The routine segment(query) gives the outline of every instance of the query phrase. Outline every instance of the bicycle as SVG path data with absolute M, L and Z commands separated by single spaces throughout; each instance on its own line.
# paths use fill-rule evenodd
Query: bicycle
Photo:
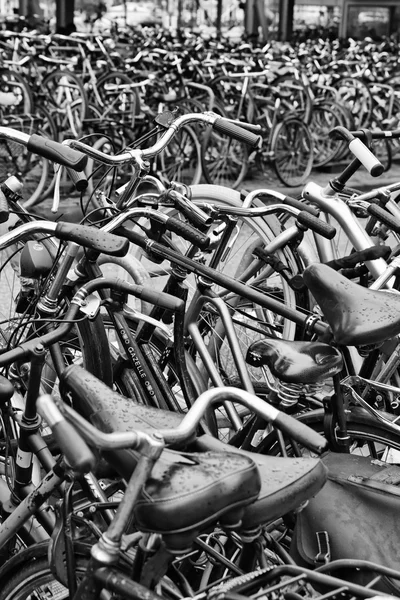
M 246 120 L 260 126 L 263 140 L 260 150 L 248 158 L 240 148 L 223 138 L 219 138 L 210 133 L 204 137 L 203 144 L 204 153 L 203 166 L 205 178 L 209 183 L 220 184 L 227 184 L 236 189 L 243 180 L 252 161 L 259 161 L 262 169 L 268 164 L 272 164 L 278 177 L 285 185 L 296 186 L 305 181 L 311 172 L 313 157 L 313 142 L 306 124 L 294 115 L 284 113 L 279 96 L 279 90 L 270 86 L 254 83 L 253 79 L 264 74 L 247 70 L 242 73 L 232 73 L 220 77 L 219 84 L 225 87 L 226 98 L 222 97 L 222 103 L 230 118 Z M 273 100 L 264 95 L 266 90 L 277 93 L 277 98 Z M 238 79 L 243 79 L 240 89 L 236 89 Z M 233 95 L 233 100 L 228 100 Z
M 24 557 L 17 557 L 3 568 L 1 575 L 5 581 L 2 598 L 10 600 L 33 591 L 44 581 L 53 590 L 54 574 L 77 600 L 84 594 L 96 599 L 103 588 L 128 598 L 146 596 L 156 599 L 170 590 L 190 589 L 192 595 L 200 594 L 210 586 L 218 591 L 240 588 L 246 582 L 266 581 L 284 574 L 299 574 L 310 583 L 326 585 L 343 584 L 350 593 L 371 595 L 376 592 L 351 582 L 328 577 L 290 564 L 284 566 L 286 556 L 283 550 L 279 553 L 278 544 L 272 544 L 274 551 L 264 554 L 264 569 L 256 572 L 243 571 L 246 565 L 254 565 L 254 561 L 246 562 L 254 552 L 257 534 L 250 528 L 252 521 L 260 523 L 261 508 L 269 504 L 269 515 L 261 518 L 267 521 L 273 513 L 279 514 L 282 509 L 278 502 L 279 494 L 271 504 L 270 495 L 260 484 L 253 465 L 249 464 L 252 455 L 219 453 L 225 460 L 224 476 L 226 481 L 224 494 L 218 486 L 218 480 L 222 473 L 222 463 L 216 464 L 218 453 L 186 455 L 196 459 L 198 464 L 186 461 L 178 467 L 180 475 L 196 471 L 200 477 L 196 491 L 180 500 L 179 505 L 184 513 L 186 529 L 182 530 L 182 519 L 176 520 L 177 506 L 175 480 L 173 476 L 168 481 L 174 504 L 161 509 L 164 485 L 160 478 L 166 479 L 172 464 L 158 459 L 159 475 L 153 470 L 153 482 L 160 481 L 159 487 L 146 487 L 153 501 L 152 511 L 145 513 L 149 502 L 140 493 L 158 456 L 168 454 L 163 448 L 165 443 L 182 442 L 192 435 L 206 407 L 224 399 L 232 399 L 246 404 L 259 414 L 271 418 L 292 435 L 319 449 L 321 441 L 318 435 L 308 439 L 310 432 L 288 417 L 281 423 L 279 414 L 252 395 L 232 388 L 217 388 L 202 395 L 178 426 L 172 429 L 157 430 L 157 425 L 147 433 L 137 430 L 126 433 L 100 432 L 68 406 L 56 405 L 49 396 L 42 396 L 38 402 L 40 411 L 51 424 L 71 463 L 78 472 L 88 470 L 95 459 L 83 441 L 104 449 L 110 457 L 126 448 L 136 448 L 135 470 L 112 521 L 96 542 L 86 546 L 70 544 L 65 564 L 56 565 L 52 557 L 53 573 L 43 559 L 43 546 L 30 550 L 30 556 L 36 555 L 35 567 L 29 567 L 29 585 L 17 569 Z M 302 494 L 312 494 L 310 477 L 315 478 L 312 487 L 314 491 L 324 483 L 325 471 L 319 471 L 319 462 L 314 459 L 303 459 L 305 477 L 301 484 Z M 203 528 L 219 519 L 222 528 L 213 540 L 204 541 L 197 536 L 199 519 Z M 399 579 L 398 571 L 358 560 L 354 566 L 378 573 L 378 579 L 385 574 Z M 214 481 L 211 489 L 205 493 L 200 467 L 214 464 Z M 211 573 L 215 570 L 214 578 L 203 577 L 196 581 L 196 571 L 202 572 L 199 550 L 203 557 L 212 559 Z M 212 490 L 218 504 L 199 510 L 198 498 Z M 228 473 L 234 467 L 236 474 L 235 479 L 248 480 L 246 491 L 234 491 Z M 66 379 L 76 391 L 83 376 L 75 369 L 69 372 Z M 105 390 L 99 388 L 92 394 L 93 401 L 107 404 Z M 245 540 L 239 562 L 231 552 L 240 545 L 237 530 Z M 129 518 L 133 513 L 139 532 L 126 533 Z M 155 574 L 145 554 L 165 566 Z M 133 560 L 123 550 L 136 545 L 142 539 Z M 79 443 L 79 455 L 66 440 L 66 433 Z M 169 564 L 175 565 L 168 578 L 162 578 Z M 288 466 L 287 481 L 293 474 L 288 459 L 281 459 Z M 258 469 L 267 473 L 267 463 L 259 460 Z M 197 515 L 187 509 L 195 502 Z M 68 421 L 73 424 L 77 432 L 67 429 Z M 126 573 L 130 564 L 134 574 L 133 578 Z M 219 565 L 226 574 L 221 581 Z M 219 536 L 221 546 L 212 547 Z M 88 522 L 90 511 L 86 511 L 83 518 Z M 293 498 L 291 502 L 294 507 L 300 498 Z M 178 468 L 170 452 L 173 468 Z M 161 537 L 164 543 L 161 548 L 157 542 Z M 263 552 L 256 554 L 261 562 Z M 258 493 L 259 499 L 249 504 Z M 241 512 L 242 526 L 237 520 Z M 336 562 L 328 566 L 334 571 Z M 168 509 L 168 524 L 164 519 Z M 90 550 L 89 561 L 84 559 Z M 338 561 L 337 566 L 343 566 L 343 561 Z M 293 480 L 299 482 L 298 473 Z M 164 515 L 161 522 L 157 514 Z M 234 460 L 231 466 L 225 461 Z M 287 499 L 284 510 L 290 505 Z

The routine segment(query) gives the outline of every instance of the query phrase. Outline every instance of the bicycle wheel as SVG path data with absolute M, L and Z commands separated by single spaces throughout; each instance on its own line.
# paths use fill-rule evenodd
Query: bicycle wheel
M 70 596 L 67 588 L 55 579 L 54 575 L 51 570 L 47 554 L 47 544 L 41 543 L 34 547 L 24 550 L 5 565 L 1 571 L 1 581 L 0 600 L 19 600 L 53 598 L 59 600 L 67 600 Z M 75 555 L 75 570 L 78 580 L 83 578 L 87 570 L 88 559 L 76 552 Z
M 51 184 L 55 172 L 50 161 L 36 154 L 29 152 L 23 145 L 4 139 L 0 139 L 0 179 L 3 181 L 12 174 L 22 182 L 22 201 L 28 207 L 33 205 L 44 196 Z M 7 125 L 30 135 L 35 133 L 53 140 L 55 128 L 51 118 L 43 108 L 37 108 L 34 114 L 19 117 L 15 116 L 11 121 L 6 121 Z
M 57 70 L 46 77 L 42 83 L 40 93 L 40 100 L 54 119 L 61 133 L 65 137 L 78 137 L 82 129 L 84 120 L 87 114 L 88 108 L 88 100 L 84 86 L 80 78 L 72 72 L 67 71 Z
M 0 289 L 2 297 L 0 312 L 0 344 L 3 351 L 13 348 L 23 341 L 41 335 L 43 324 L 40 320 L 36 322 L 36 304 L 42 296 L 47 285 L 47 279 L 45 275 L 34 277 L 21 277 L 20 266 L 21 254 L 24 250 L 24 244 L 19 243 L 0 252 Z M 75 362 L 82 365 L 105 382 L 112 383 L 111 361 L 107 352 L 108 344 L 100 316 L 91 321 L 85 319 L 78 322 L 70 331 L 66 338 L 60 342 L 60 348 L 66 365 Z M 51 357 L 48 355 L 45 362 L 42 382 L 46 393 L 53 391 L 57 377 Z M 55 315 L 55 319 L 62 318 L 63 311 L 67 305 L 67 301 L 59 299 L 59 312 Z M 38 251 L 47 252 L 40 244 L 41 236 L 37 236 L 32 238 L 38 247 Z M 9 223 L 1 226 L 0 232 L 5 231 Z M 21 389 L 26 389 L 24 384 Z
M 119 124 L 124 124 L 133 127 L 135 122 L 135 117 L 140 113 L 140 102 L 139 95 L 130 78 L 126 73 L 115 71 L 107 74 L 99 78 L 96 86 L 101 102 L 96 104 L 101 113 L 101 118 L 113 120 Z
M 18 73 L 7 69 L 0 69 L 0 115 L 2 120 L 9 117 L 13 117 L 17 115 L 21 117 L 32 113 L 34 104 L 33 96 L 25 78 Z
M 372 148 L 373 153 L 378 159 L 384 167 L 385 172 L 389 171 L 392 165 L 392 159 L 393 155 L 391 146 L 390 142 L 386 139 L 380 140 L 374 140 Z
M 290 187 L 296 187 L 304 184 L 311 172 L 313 164 L 313 140 L 307 125 L 302 121 L 296 118 L 288 118 L 279 123 L 273 133 L 271 143 L 271 149 L 275 171 L 282 183 Z
M 248 151 L 245 145 L 236 140 L 229 138 L 209 129 L 204 135 L 202 142 L 202 166 L 204 177 L 207 183 L 224 186 L 228 186 L 234 189 L 238 188 L 245 178 L 248 170 Z
M 346 144 L 341 140 L 330 136 L 329 133 L 335 127 L 343 125 L 342 117 L 330 107 L 323 105 L 316 105 L 313 110 L 313 117 L 309 126 L 313 140 L 314 150 L 314 155 L 313 166 L 317 167 L 321 167 L 333 161 Z
M 45 166 L 40 176 L 38 174 L 38 181 L 32 181 L 33 173 L 28 177 L 32 180 L 31 186 L 33 193 L 29 196 L 29 189 L 25 196 L 23 189 L 24 204 L 24 208 L 28 209 L 36 205 L 41 203 L 44 199 L 48 198 L 54 189 L 56 176 L 53 163 L 45 159 L 41 159 Z M 58 141 L 59 137 L 59 133 L 56 125 L 49 112 L 44 107 L 38 106 L 34 108 L 34 116 L 38 121 L 37 134 L 44 136 L 51 140 Z M 27 182 L 27 178 L 23 176 L 24 188 Z M 35 161 L 40 160 L 40 157 L 35 157 Z
M 272 85 L 278 88 L 278 94 L 281 100 L 281 106 L 285 113 L 296 116 L 306 123 L 311 122 L 313 106 L 311 95 L 300 79 L 292 73 L 288 72 L 275 78 L 272 83 Z
M 333 87 L 338 91 L 340 98 L 344 105 L 350 109 L 356 127 L 368 127 L 370 123 L 370 119 L 372 114 L 373 102 L 370 91 L 367 85 L 358 79 L 350 77 L 342 77 L 341 79 L 333 83 Z
M 162 180 L 166 183 L 174 181 L 187 185 L 194 185 L 200 183 L 202 175 L 202 159 L 201 146 L 195 130 L 189 126 L 184 125 L 174 137 L 162 153 L 158 157 L 156 170 Z

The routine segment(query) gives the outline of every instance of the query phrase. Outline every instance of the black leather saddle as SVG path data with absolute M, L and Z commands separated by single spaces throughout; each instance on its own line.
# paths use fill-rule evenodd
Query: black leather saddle
M 192 452 L 167 449 L 158 460 L 135 508 L 136 525 L 142 530 L 162 533 L 168 548 L 185 550 L 202 529 L 218 520 L 224 527 L 252 529 L 268 522 L 294 509 L 317 492 L 324 484 L 327 472 L 321 461 L 313 458 L 289 459 L 251 454 L 228 446 L 209 436 L 203 436 L 189 441 L 187 448 Z M 75 409 L 95 426 L 104 432 L 135 430 L 149 432 L 162 428 L 177 428 L 183 415 L 139 405 L 111 390 L 95 377 L 77 365 L 70 365 L 61 376 L 60 392 L 66 400 L 71 400 Z M 105 457 L 119 474 L 127 479 L 132 475 L 139 456 L 133 449 L 104 452 Z
M 252 366 L 257 367 L 264 365 L 268 366 L 274 376 L 285 382 L 306 384 L 319 382 L 341 371 L 343 363 L 342 355 L 338 350 L 327 344 L 320 342 L 289 341 L 271 338 L 266 338 L 251 344 L 247 351 L 246 362 Z
M 303 280 L 319 305 L 324 316 L 332 331 L 334 341 L 340 345 L 358 346 L 378 344 L 400 333 L 400 293 L 382 290 L 371 290 L 354 283 L 324 264 L 315 263 L 306 268 L 303 274 Z

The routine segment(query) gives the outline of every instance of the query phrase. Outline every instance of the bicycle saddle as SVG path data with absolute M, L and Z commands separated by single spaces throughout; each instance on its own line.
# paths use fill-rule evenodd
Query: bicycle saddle
M 246 508 L 242 521 L 241 530 L 251 530 L 259 526 L 264 525 L 292 511 L 311 498 L 322 488 L 326 481 L 327 471 L 321 459 L 312 458 L 287 458 L 256 454 L 232 447 L 209 435 L 205 434 L 197 438 L 193 446 L 197 449 L 207 451 L 211 450 L 225 452 L 228 447 L 230 452 L 235 452 L 251 457 L 258 467 L 261 479 L 261 489 L 256 501 Z
M 237 528 L 240 524 L 246 506 L 257 499 L 261 485 L 258 469 L 252 457 L 229 452 L 225 448 L 223 452 L 178 452 L 167 449 L 157 461 L 134 509 L 135 525 L 141 530 L 163 534 L 166 545 L 172 550 L 187 550 L 200 531 L 217 521 L 226 528 Z M 156 429 L 177 426 L 183 415 L 139 405 L 113 391 L 92 375 L 73 364 L 60 377 L 62 394 L 68 393 L 78 411 L 102 432 L 129 431 L 135 430 L 149 432 Z M 104 457 L 108 460 L 118 474 L 126 479 L 130 479 L 140 454 L 130 450 L 104 451 Z
M 400 333 L 400 294 L 382 290 L 371 290 L 354 283 L 324 264 L 315 263 L 306 268 L 303 274 L 303 281 L 313 295 L 332 331 L 333 337 L 336 343 L 341 345 L 356 346 L 378 344 Z
M 150 480 L 135 513 L 138 525 L 143 529 L 169 534 L 169 545 L 182 543 L 183 522 L 191 540 L 194 531 L 206 524 L 205 514 L 214 519 L 221 501 L 222 488 L 226 494 L 229 485 L 234 484 L 238 486 L 222 498 L 226 503 L 228 497 L 231 507 L 244 501 L 239 499 L 244 493 L 243 486 L 248 486 L 245 511 L 242 520 L 242 529 L 252 529 L 289 512 L 314 495 L 326 481 L 326 470 L 321 461 L 315 458 L 289 459 L 249 453 L 229 446 L 208 435 L 202 435 L 187 445 L 195 454 L 181 454 L 167 449 L 153 471 L 154 480 Z M 163 427 L 177 427 L 184 415 L 139 405 L 111 390 L 94 376 L 77 365 L 71 365 L 61 375 L 60 393 L 72 399 L 75 408 L 94 425 L 103 431 L 149 431 Z M 128 479 L 134 470 L 138 456 L 136 452 L 129 450 L 120 450 L 103 454 L 124 478 Z M 198 462 L 198 467 L 187 466 L 188 461 Z M 261 476 L 261 486 L 255 495 L 255 485 L 259 486 Z
M 315 383 L 341 371 L 343 360 L 339 351 L 327 344 L 320 342 L 301 342 L 267 338 L 253 343 L 247 349 L 246 362 L 252 366 L 257 367 L 264 365 L 268 366 L 274 376 L 285 382 L 296 383 Z

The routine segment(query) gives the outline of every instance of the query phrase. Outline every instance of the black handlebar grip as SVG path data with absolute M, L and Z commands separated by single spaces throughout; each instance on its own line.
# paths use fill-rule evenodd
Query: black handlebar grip
M 400 221 L 397 219 L 387 211 L 381 207 L 373 204 L 368 206 L 368 213 L 382 223 L 386 225 L 394 232 L 400 234 Z
M 64 419 L 54 424 L 51 427 L 53 434 L 57 441 L 61 451 L 68 463 L 74 471 L 81 473 L 86 473 L 92 470 L 96 464 L 96 460 L 94 455 L 83 439 L 71 424 Z
M 37 154 L 61 165 L 68 167 L 77 171 L 82 171 L 85 167 L 87 163 L 88 157 L 64 144 L 49 139 L 36 134 L 30 135 L 30 138 L 26 148 L 31 152 Z
M 283 202 L 301 211 L 306 211 L 316 217 L 318 217 L 319 213 L 318 209 L 301 201 L 286 195 Z
M 156 306 L 165 310 L 176 312 L 183 312 L 185 309 L 185 302 L 182 300 L 164 292 L 155 290 L 141 286 L 124 282 L 124 289 L 127 293 L 131 293 L 137 297 Z
M 137 298 L 139 298 L 165 310 L 176 312 L 184 312 L 185 308 L 185 302 L 182 300 L 170 294 L 152 289 L 132 283 L 127 282 L 122 279 L 113 279 L 112 285 L 113 289 L 132 295 Z
M 84 192 L 87 189 L 88 185 L 88 181 L 86 175 L 83 171 L 76 171 L 67 167 L 67 170 L 69 178 L 71 179 L 74 184 L 76 190 L 80 192 Z
M 330 240 L 334 238 L 336 234 L 336 229 L 329 224 L 319 219 L 313 215 L 305 211 L 301 211 L 297 216 L 297 222 L 325 238 Z
M 274 421 L 274 424 L 285 433 L 302 445 L 320 454 L 327 448 L 328 441 L 318 433 L 300 421 L 280 411 Z
M 382 174 L 384 170 L 384 167 L 380 161 L 376 157 L 363 143 L 360 139 L 354 138 L 349 144 L 349 148 L 353 154 L 364 166 L 371 175 L 371 176 L 376 177 Z
M 129 241 L 143 249 L 146 249 L 147 238 L 142 234 L 135 231 L 127 227 L 122 225 L 114 230 L 114 233 L 119 236 L 121 236 L 129 240 Z
M 205 235 L 189 224 L 175 217 L 169 217 L 165 224 L 166 228 L 171 231 L 177 234 L 194 245 L 202 250 L 206 250 L 210 246 L 210 241 L 209 237 Z
M 261 147 L 262 141 L 262 136 L 258 135 L 246 130 L 238 125 L 227 120 L 223 118 L 217 118 L 212 127 L 217 131 L 221 133 L 246 144 L 253 148 L 257 148 Z
M 4 193 L 0 189 L 0 223 L 4 223 L 8 221 L 9 215 L 9 208 L 8 204 L 7 199 Z
M 62 240 L 75 242 L 87 248 L 112 256 L 125 256 L 129 250 L 129 240 L 100 230 L 94 227 L 59 221 L 56 225 L 55 236 Z

